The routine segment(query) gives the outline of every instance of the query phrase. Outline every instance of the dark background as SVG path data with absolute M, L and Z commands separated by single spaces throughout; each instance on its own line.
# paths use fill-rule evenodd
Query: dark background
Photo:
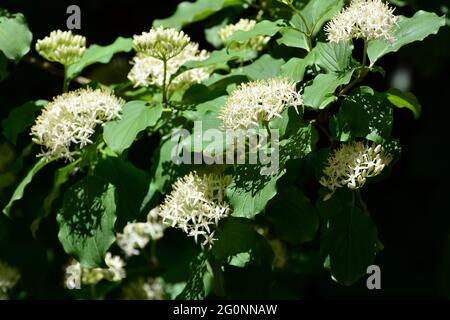
M 385 247 L 375 260 L 382 270 L 382 291 L 367 291 L 364 279 L 348 289 L 332 282 L 327 272 L 310 279 L 304 298 L 450 298 L 450 170 L 448 154 L 450 110 L 450 59 L 449 55 L 450 31 L 447 25 L 438 35 L 402 48 L 397 54 L 391 54 L 383 58 L 380 63 L 387 72 L 386 80 L 379 75 L 371 75 L 366 82 L 381 91 L 388 88 L 387 84 L 399 86 L 415 93 L 424 108 L 420 120 L 415 120 L 407 109 L 395 109 L 394 136 L 400 140 L 403 147 L 402 157 L 396 165 L 390 178 L 382 183 L 366 186 L 363 193 L 379 232 L 379 236 Z M 66 29 L 66 7 L 71 4 L 79 4 L 82 12 L 82 28 L 80 33 L 88 38 L 88 43 L 109 44 L 119 36 L 129 37 L 150 29 L 153 19 L 167 17 L 174 13 L 178 0 L 152 1 L 124 0 L 69 1 L 7 0 L 1 1 L 0 6 L 12 12 L 22 12 L 27 19 L 34 40 L 42 38 L 54 29 Z M 24 62 L 10 68 L 11 75 L 0 84 L 0 119 L 4 119 L 11 109 L 29 100 L 49 99 L 60 91 L 62 80 Z M 52 225 L 41 227 L 50 233 L 32 241 L 28 226 L 24 223 L 11 237 L 17 244 L 13 247 L 3 244 L 0 249 L 10 256 L 16 256 L 16 263 L 30 269 L 49 258 L 45 250 L 46 242 L 55 240 L 57 232 Z M 129 68 L 126 55 L 115 59 L 109 67 L 96 66 L 87 70 L 89 76 L 103 80 L 103 74 L 113 72 L 114 81 L 124 78 Z M 57 288 L 46 288 L 39 285 L 47 278 L 60 277 L 61 270 L 48 270 L 51 274 L 29 280 L 37 286 L 30 297 L 39 298 L 64 298 L 67 293 Z M 410 1 L 412 7 L 397 8 L 396 13 L 411 16 L 416 10 L 421 9 L 443 14 L 442 7 L 447 1 L 436 0 Z M 202 22 L 188 28 L 189 35 L 207 49 L 212 49 L 203 41 Z M 27 145 L 27 139 L 19 140 L 17 151 Z M 5 236 L 6 230 L 0 229 L 0 243 Z M 2 208 L 7 194 L 0 197 L 0 203 Z M 394 80 L 402 75 L 407 78 L 403 81 Z

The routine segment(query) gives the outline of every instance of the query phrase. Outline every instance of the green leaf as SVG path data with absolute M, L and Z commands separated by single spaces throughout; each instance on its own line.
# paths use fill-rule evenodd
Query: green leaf
M 285 169 L 280 169 L 276 175 L 264 175 L 260 172 L 262 165 L 257 165 L 243 164 L 236 167 L 232 182 L 227 189 L 227 193 L 229 201 L 233 208 L 232 216 L 239 217 L 252 218 L 263 210 L 270 199 L 272 199 L 276 194 L 276 183 L 285 173 Z M 274 159 L 273 160 L 278 161 L 278 159 Z
M 271 78 L 277 76 L 280 72 L 281 67 L 284 63 L 284 59 L 273 59 L 269 54 L 264 54 L 258 59 L 249 65 L 242 68 L 243 73 L 253 80 L 266 79 Z
M 268 207 L 268 218 L 274 225 L 276 234 L 283 240 L 295 244 L 301 244 L 305 242 L 309 242 L 313 240 L 319 228 L 319 216 L 316 209 L 307 197 L 296 187 L 290 187 L 277 196 L 274 200 Z
M 237 31 L 232 34 L 227 41 L 229 45 L 235 42 L 242 43 L 259 36 L 267 36 L 271 37 L 281 30 L 285 23 L 281 20 L 274 21 L 264 20 L 256 23 L 255 27 L 248 31 Z
M 311 85 L 305 87 L 303 95 L 305 105 L 310 107 L 316 110 L 320 110 L 325 108 L 338 99 L 334 94 L 337 88 L 341 85 L 346 84 L 350 82 L 353 71 L 349 71 L 341 75 L 334 73 L 320 74 L 316 76 Z
M 406 108 L 412 111 L 415 119 L 418 119 L 421 113 L 422 108 L 416 96 L 409 92 L 403 92 L 397 89 L 392 88 L 385 93 L 387 99 L 395 106 L 399 108 Z
M 207 261 L 206 254 L 202 252 L 190 263 L 190 276 L 183 290 L 176 298 L 176 300 L 202 300 L 206 298 L 210 290 L 208 283 L 211 280 L 212 276 L 209 271 L 207 265 Z
M 421 41 L 432 34 L 437 34 L 438 30 L 443 26 L 445 26 L 446 22 L 445 16 L 440 17 L 434 13 L 426 12 L 421 10 L 415 13 L 414 17 L 408 18 L 403 16 L 399 16 L 399 20 L 393 36 L 395 40 L 391 42 L 386 40 L 378 40 L 370 41 L 369 43 L 367 52 L 372 66 L 375 62 L 388 53 L 397 51 L 403 46 L 416 41 Z
M 137 168 L 132 164 L 115 157 L 109 157 L 97 163 L 95 170 L 95 174 L 115 186 L 116 192 L 117 218 L 116 227 L 121 230 L 128 222 L 138 220 L 141 216 L 141 205 L 148 191 L 150 180 L 150 176 L 148 172 Z
M 234 60 L 247 61 L 255 58 L 255 52 L 251 50 L 233 50 L 224 48 L 220 50 L 216 50 L 211 53 L 207 59 L 200 61 L 190 61 L 186 62 L 184 66 L 189 69 L 208 66 L 217 65 L 222 65 L 226 63 Z
M 21 13 L 11 14 L 4 9 L 0 9 L 0 49 L 7 58 L 11 60 L 18 60 L 29 52 L 32 39 L 32 34 L 29 29 L 25 17 Z
M 178 140 L 169 139 L 161 143 L 160 147 L 156 150 L 153 156 L 152 161 L 153 165 L 152 166 L 151 175 L 153 179 L 151 183 L 154 189 L 163 193 L 175 180 L 186 172 L 184 166 L 175 164 L 173 158 L 175 155 L 179 155 L 182 151 L 180 145 Z M 180 136 L 180 142 L 183 138 L 183 136 Z
M 192 2 L 185 1 L 179 4 L 175 12 L 171 17 L 164 19 L 160 19 L 154 20 L 153 25 L 155 27 L 162 26 L 167 28 L 170 27 L 180 29 L 185 26 L 192 23 L 203 20 L 214 14 L 220 10 L 231 6 L 242 5 L 245 3 L 241 0 L 196 0 L 198 1 Z
M 45 165 L 49 163 L 44 159 L 40 159 L 27 174 L 24 178 L 16 188 L 10 200 L 6 206 L 3 210 L 3 213 L 7 215 L 8 216 L 10 216 L 10 212 L 11 208 L 14 203 L 15 202 L 23 198 L 23 196 L 25 189 L 31 182 L 33 178 Z
M 77 62 L 69 66 L 66 75 L 68 79 L 72 79 L 82 72 L 83 69 L 93 64 L 98 63 L 108 63 L 116 53 L 123 52 L 130 52 L 132 49 L 132 39 L 128 38 L 118 37 L 113 43 L 107 46 L 91 45 L 85 52 L 81 59 Z
M 347 286 L 353 284 L 361 277 L 366 274 L 367 267 L 372 264 L 376 253 L 377 237 L 377 232 L 376 227 L 370 219 L 358 208 L 350 205 L 344 206 L 340 202 L 341 209 L 335 207 L 335 211 L 329 221 L 328 228 L 321 238 L 321 252 L 324 257 L 329 256 L 330 267 L 332 276 L 340 283 Z
M 282 44 L 286 46 L 291 47 L 303 49 L 310 51 L 310 50 L 307 38 L 304 33 L 296 29 L 289 27 L 285 27 L 280 29 L 281 38 L 277 39 L 277 43 L 281 45 Z
M 324 23 L 332 18 L 340 11 L 344 4 L 342 0 L 312 0 L 300 11 L 305 21 L 297 14 L 294 15 L 290 23 L 300 30 L 310 34 L 312 38 L 315 38 L 319 31 L 321 30 Z
M 37 217 L 33 221 L 30 227 L 32 234 L 36 239 L 36 234 L 39 228 L 40 222 L 46 217 L 50 215 L 53 203 L 60 195 L 61 189 L 66 182 L 69 181 L 71 172 L 75 169 L 79 162 L 80 161 L 75 161 L 63 167 L 56 170 L 54 174 L 53 185 L 52 189 L 45 198 L 42 207 L 39 211 Z
M 319 42 L 313 50 L 314 52 L 315 64 L 321 67 L 327 72 L 331 72 L 342 73 L 348 70 L 350 65 L 351 61 L 353 46 L 350 42 L 338 42 L 340 43 L 326 42 L 328 43 Z
M 304 157 L 310 153 L 318 140 L 318 136 L 316 131 L 312 125 L 306 125 L 299 123 L 297 119 L 295 129 L 290 131 L 287 139 L 283 139 L 280 143 L 281 148 L 280 153 L 280 163 L 283 167 L 288 160 L 293 159 L 300 159 Z
M 238 218 L 230 217 L 225 220 L 222 231 L 218 234 L 218 238 L 213 247 L 212 252 L 219 261 L 223 263 L 238 263 L 237 259 L 242 260 L 242 256 L 238 258 L 237 254 L 248 254 L 250 259 L 243 259 L 248 261 L 246 261 L 245 265 L 252 264 L 270 264 L 272 260 L 273 256 L 272 250 L 266 240 L 254 230 L 250 220 L 243 218 Z
M 15 144 L 19 135 L 28 127 L 33 124 L 36 118 L 36 113 L 42 109 L 49 102 L 45 100 L 38 100 L 36 101 L 30 101 L 18 107 L 13 109 L 10 113 L 7 118 L 2 121 L 3 131 L 3 135 L 11 142 Z
M 219 48 L 223 45 L 218 33 L 220 29 L 227 25 L 229 22 L 229 18 L 225 17 L 220 23 L 209 28 L 205 28 L 205 39 L 215 48 Z
M 354 90 L 343 102 L 340 111 L 330 120 L 330 132 L 333 137 L 340 141 L 347 141 L 356 137 L 361 137 L 378 143 L 382 143 L 390 138 L 393 122 L 393 113 L 392 106 L 383 94 L 375 92 L 369 87 L 361 87 Z
M 104 127 L 104 131 L 103 136 L 108 146 L 115 152 L 119 154 L 131 146 L 133 142 L 137 137 L 138 133 L 149 127 L 154 126 L 161 116 L 162 112 L 162 108 L 161 104 L 151 104 L 148 102 L 135 100 L 137 101 L 131 101 L 124 105 L 121 119 L 107 123 Z
M 289 78 L 297 82 L 299 82 L 303 80 L 306 69 L 309 64 L 309 63 L 308 59 L 294 58 L 289 59 L 284 65 L 281 66 L 281 75 Z
M 66 253 L 74 256 L 80 263 L 84 267 L 92 268 L 95 267 L 101 267 L 104 263 L 104 257 L 109 248 L 115 241 L 114 225 L 116 220 L 115 189 L 113 185 L 107 183 L 104 179 L 93 176 L 88 176 L 70 188 L 65 194 L 62 208 L 58 211 L 57 218 L 59 229 L 58 237 Z
M 183 111 L 183 116 L 189 120 L 193 121 L 200 120 L 205 116 L 207 112 L 211 111 L 217 113 L 220 109 L 226 103 L 227 97 L 228 96 L 220 96 L 220 97 L 201 103 L 195 106 L 195 110 L 187 110 Z

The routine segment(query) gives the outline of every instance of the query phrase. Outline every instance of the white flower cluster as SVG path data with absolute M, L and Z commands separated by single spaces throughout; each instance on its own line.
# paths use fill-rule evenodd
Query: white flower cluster
M 326 25 L 325 30 L 328 36 L 328 40 L 332 42 L 349 41 L 353 38 L 362 38 L 366 40 L 385 39 L 389 41 L 394 41 L 393 33 L 398 19 L 393 13 L 394 9 L 390 7 L 381 0 L 353 0 L 349 6 L 345 8 Z
M 271 78 L 273 79 L 259 80 L 242 84 L 233 91 L 228 98 L 224 107 L 220 109 L 219 117 L 222 121 L 222 128 L 235 130 L 242 129 L 246 130 L 258 125 L 258 121 L 269 121 L 275 117 L 281 117 L 281 113 L 286 107 L 291 106 L 296 109 L 304 103 L 301 94 L 297 92 L 295 83 L 285 78 Z
M 201 61 L 207 59 L 209 55 L 205 50 L 198 50 L 198 44 L 190 42 L 175 56 L 168 60 L 166 68 L 166 84 L 168 87 L 168 91 L 172 92 L 185 89 L 195 83 L 199 83 L 207 78 L 211 72 L 211 68 L 196 68 L 185 71 L 174 77 L 175 74 L 179 71 L 180 67 L 188 61 Z M 140 86 L 146 87 L 151 86 L 163 87 L 164 83 L 164 62 L 157 58 L 138 52 L 137 56 L 133 58 L 133 66 L 128 75 L 128 79 L 133 83 L 135 87 Z
M 124 227 L 123 233 L 119 233 L 117 236 L 117 244 L 124 252 L 127 257 L 135 255 L 139 255 L 139 250 L 144 248 L 150 240 L 157 240 L 163 237 L 163 234 L 165 227 L 159 214 L 159 206 L 150 211 L 147 217 L 147 222 L 137 222 L 129 223 Z
M 227 25 L 221 28 L 218 32 L 219 37 L 224 45 L 228 45 L 228 41 L 231 36 L 237 31 L 250 31 L 254 28 L 256 24 L 255 20 L 244 19 L 240 19 L 236 24 Z M 270 37 L 262 36 L 256 36 L 246 41 L 241 43 L 235 42 L 229 44 L 229 48 L 235 50 L 239 50 L 248 49 L 256 51 L 262 50 L 265 45 L 270 41 Z
M 8 294 L 10 290 L 14 288 L 14 287 L 20 279 L 20 275 L 17 269 L 12 267 L 8 264 L 4 262 L 0 261 L 0 300 L 7 300 L 9 299 Z
M 138 53 L 158 59 L 167 61 L 181 53 L 190 42 L 190 37 L 183 32 L 172 28 L 167 28 L 159 27 L 157 28 L 152 28 L 149 32 L 145 32 L 140 35 L 135 35 L 133 38 L 133 48 Z
M 45 37 L 44 39 L 38 40 L 35 47 L 37 52 L 43 57 L 49 61 L 58 62 L 66 66 L 70 65 L 80 60 L 84 53 L 86 48 L 86 38 L 79 35 L 75 35 L 70 31 L 64 31 L 58 30 L 56 31 L 52 31 L 49 36 Z
M 214 240 L 214 227 L 218 225 L 219 220 L 227 216 L 230 210 L 228 205 L 225 201 L 226 195 L 226 189 L 231 181 L 231 176 L 222 176 L 214 174 L 205 174 L 201 176 L 194 172 L 192 172 L 187 175 L 179 179 L 174 183 L 172 192 L 166 197 L 164 202 L 160 208 L 160 214 L 163 218 L 164 223 L 170 224 L 173 227 L 180 228 L 189 236 L 194 237 L 195 241 L 198 241 L 199 236 L 203 237 L 202 245 L 211 245 Z
M 95 131 L 95 127 L 99 124 L 119 118 L 124 101 L 116 97 L 109 92 L 103 90 L 81 89 L 73 92 L 66 93 L 57 97 L 45 107 L 42 113 L 37 119 L 35 124 L 31 129 L 31 134 L 34 142 L 43 146 L 45 150 L 39 155 L 51 160 L 54 157 L 73 160 L 74 151 L 70 147 L 75 144 L 81 148 L 93 142 L 89 139 Z
M 126 277 L 125 262 L 118 256 L 113 256 L 109 251 L 105 257 L 105 263 L 108 268 L 83 268 L 78 261 L 73 260 L 71 264 L 66 267 L 65 274 L 65 286 L 69 289 L 80 289 L 82 284 L 96 284 L 102 280 L 105 279 L 109 281 L 118 282 Z
M 348 186 L 349 189 L 360 189 L 365 183 L 367 178 L 376 176 L 381 173 L 384 168 L 389 165 L 392 159 L 390 155 L 385 154 L 381 145 L 377 145 L 373 144 L 370 146 L 362 142 L 353 142 L 343 145 L 329 156 L 326 166 L 323 171 L 324 175 L 320 180 L 321 184 L 329 189 L 332 193 L 325 196 L 324 200 L 329 200 L 337 188 Z
M 131 282 L 124 286 L 122 290 L 122 294 L 121 298 L 124 300 L 165 300 L 166 296 L 162 285 L 161 278 L 150 278 L 146 279 L 142 277 L 140 277 L 135 280 Z

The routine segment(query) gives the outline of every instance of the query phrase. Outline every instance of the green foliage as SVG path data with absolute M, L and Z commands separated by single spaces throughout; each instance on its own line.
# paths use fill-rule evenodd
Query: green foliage
M 227 7 L 239 5 L 243 5 L 245 1 L 241 0 L 197 0 L 194 2 L 190 2 L 186 1 L 179 4 L 175 13 L 171 17 L 164 19 L 160 19 L 154 20 L 153 25 L 156 27 L 161 26 L 166 27 L 170 27 L 179 29 L 184 26 L 195 22 L 200 21 L 212 15 L 217 12 L 217 11 Z
M 334 208 L 333 216 L 329 219 L 327 228 L 321 238 L 321 248 L 322 256 L 329 256 L 330 269 L 332 276 L 340 283 L 344 285 L 351 285 L 366 273 L 367 266 L 372 264 L 375 256 L 377 240 L 376 232 L 376 228 L 372 221 L 358 208 L 342 202 Z
M 409 18 L 401 16 L 398 22 L 398 25 L 394 34 L 395 39 L 392 43 L 385 40 L 370 41 L 368 48 L 368 55 L 372 66 L 378 59 L 391 52 L 395 52 L 405 45 L 417 41 L 421 41 L 430 35 L 436 34 L 441 27 L 445 25 L 445 17 L 440 17 L 433 13 L 422 11 L 417 11 L 413 17 Z
M 12 195 L 10 200 L 6 206 L 4 208 L 2 212 L 8 216 L 10 215 L 11 208 L 14 203 L 15 202 L 23 198 L 25 189 L 31 182 L 33 178 L 48 162 L 44 159 L 40 159 L 33 167 L 34 168 L 30 169 L 26 175 L 16 188 L 13 194 Z
M 422 108 L 418 100 L 415 95 L 409 92 L 402 92 L 399 90 L 394 88 L 390 88 L 385 94 L 387 99 L 395 106 L 399 108 L 406 108 L 412 111 L 415 119 L 419 118 Z
M 223 263 L 227 262 L 235 265 L 238 264 L 242 267 L 249 264 L 271 264 L 272 255 L 271 248 L 263 237 L 255 231 L 248 219 L 231 217 L 226 220 L 224 224 L 223 229 L 219 236 L 217 241 L 212 248 L 212 252 L 216 258 Z M 244 254 L 249 258 L 243 259 Z
M 1 8 L 0 9 L 0 50 L 5 56 L 7 58 L 11 60 L 18 60 L 29 52 L 32 39 L 32 34 L 28 27 L 25 17 L 21 13 L 11 14 L 7 11 Z
M 233 181 L 227 189 L 227 193 L 230 203 L 233 207 L 233 216 L 238 217 L 252 218 L 263 210 L 270 199 L 272 199 L 277 193 L 276 185 L 278 180 L 285 174 L 284 170 L 279 171 L 276 175 L 262 175 L 260 171 L 262 167 L 255 165 L 241 165 L 236 168 L 234 174 Z
M 10 113 L 7 118 L 2 121 L 3 131 L 3 135 L 11 142 L 15 144 L 19 135 L 26 129 L 34 123 L 36 117 L 36 113 L 42 109 L 49 102 L 45 100 L 37 100 L 28 102 L 18 107 L 13 109 Z
M 69 66 L 67 72 L 66 77 L 71 80 L 81 73 L 83 69 L 93 64 L 98 63 L 108 63 L 116 53 L 125 52 L 130 52 L 132 49 L 132 39 L 119 37 L 110 45 L 106 46 L 94 45 L 90 46 L 85 52 L 82 57 L 79 61 Z
M 75 257 L 83 267 L 99 267 L 103 266 L 106 252 L 115 240 L 114 226 L 116 219 L 115 187 L 101 178 L 93 176 L 87 176 L 69 189 L 65 195 L 62 207 L 58 212 L 57 216 L 57 220 L 59 227 L 58 237 L 66 253 Z
M 324 109 L 337 100 L 337 98 L 334 93 L 339 86 L 344 85 L 350 82 L 352 75 L 353 71 L 349 71 L 341 75 L 336 73 L 331 73 L 321 74 L 317 75 L 310 86 L 305 87 L 304 94 L 304 101 L 305 105 L 313 109 L 318 110 Z
M 267 36 L 271 37 L 275 35 L 279 31 L 280 31 L 283 26 L 282 20 L 272 21 L 264 20 L 257 23 L 254 28 L 248 31 L 237 31 L 231 35 L 228 41 L 228 45 L 229 45 L 235 42 L 239 43 L 243 43 L 249 40 L 258 36 Z
M 348 141 L 355 138 L 362 138 L 379 143 L 382 143 L 390 138 L 393 122 L 393 113 L 392 106 L 382 93 L 378 93 L 368 87 L 360 87 L 352 92 L 343 102 L 340 111 L 334 116 L 330 122 L 330 133 L 339 141 Z
M 290 188 L 283 190 L 275 200 L 268 206 L 268 219 L 274 224 L 275 232 L 279 235 L 281 239 L 294 244 L 300 244 L 312 241 L 317 233 L 319 225 L 319 216 L 315 208 L 308 198 L 297 188 L 291 186 Z
M 104 128 L 104 137 L 105 141 L 111 150 L 119 154 L 131 146 L 137 135 L 146 128 L 154 126 L 162 114 L 162 108 L 161 104 L 153 104 L 143 101 L 131 101 L 124 106 L 121 119 L 106 124 Z
M 394 136 L 400 130 L 394 126 L 394 108 L 408 108 L 418 119 L 423 108 L 414 94 L 386 87 L 382 78 L 392 76 L 388 65 L 382 67 L 376 63 L 385 55 L 438 32 L 445 23 L 445 17 L 419 10 L 411 19 L 401 16 L 396 27 L 393 41 L 363 39 L 337 43 L 327 42 L 324 25 L 344 8 L 344 0 L 280 1 L 197 0 L 179 4 L 172 17 L 153 21 L 153 25 L 180 29 L 192 23 L 215 49 L 205 59 L 188 61 L 170 76 L 160 65 L 152 65 L 157 80 L 144 87 L 127 80 L 124 74 L 120 83 L 102 83 L 95 71 L 96 63 L 109 64 L 115 54 L 132 52 L 133 38 L 119 38 L 108 46 L 91 45 L 80 59 L 65 70 L 64 89 L 86 85 L 93 88 L 108 89 L 125 101 L 120 118 L 88 128 L 79 123 L 67 123 L 61 114 L 62 129 L 56 135 L 64 136 L 64 126 L 73 126 L 86 133 L 87 141 L 72 140 L 73 159 L 38 160 L 28 172 L 24 170 L 39 150 L 29 138 L 29 128 L 46 105 L 51 96 L 37 97 L 11 110 L 2 123 L 2 134 L 9 141 L 0 143 L 0 178 L 8 183 L 0 183 L 0 201 L 7 204 L 2 210 L 11 220 L 0 216 L 0 262 L 13 239 L 24 238 L 11 227 L 24 223 L 27 234 L 47 257 L 46 267 L 50 273 L 61 275 L 61 264 L 73 257 L 85 268 L 105 267 L 104 259 L 107 252 L 113 252 L 126 261 L 127 284 L 137 277 L 158 279 L 168 298 L 182 299 L 302 297 L 312 284 L 322 283 L 324 274 L 345 287 L 361 280 L 383 246 L 378 238 L 377 223 L 390 223 L 370 211 L 361 194 L 370 193 L 375 184 L 387 180 L 400 157 L 402 146 Z M 356 170 L 355 179 L 361 179 L 364 167 L 342 168 L 342 163 L 329 164 L 330 153 L 354 141 L 382 145 L 383 151 L 393 159 L 378 175 L 363 181 L 371 187 L 354 190 L 344 185 L 333 191 L 321 187 L 325 166 L 332 166 L 339 171 Z M 282 77 L 292 80 L 294 86 L 283 89 L 301 104 L 289 103 L 263 86 L 241 96 L 236 105 L 244 111 L 231 115 L 236 122 L 249 113 L 255 132 L 267 134 L 266 141 L 259 140 L 256 146 L 250 143 L 251 134 L 236 135 L 247 138 L 244 150 L 233 150 L 230 158 L 225 157 L 239 139 L 227 133 L 222 123 L 223 109 L 233 91 L 244 83 Z M 0 81 L 14 71 L 14 65 L 29 51 L 32 36 L 22 14 L 12 14 L 0 9 Z M 188 221 L 195 226 L 190 234 L 180 221 L 158 207 L 176 197 L 168 194 L 180 188 L 178 179 L 195 170 L 199 176 L 206 174 L 229 175 L 230 183 L 201 193 L 195 181 L 171 205 L 185 216 L 202 215 Z M 146 230 L 164 229 L 162 238 L 146 240 L 143 234 L 132 234 L 140 243 L 137 257 L 124 252 L 120 235 L 129 223 L 137 223 Z M 121 297 L 122 284 L 103 282 L 72 293 L 78 299 Z M 252 30 L 234 32 L 223 49 L 218 36 L 219 28 L 247 17 L 258 22 Z M 209 222 L 207 232 L 197 220 L 214 214 L 197 209 L 198 201 L 207 202 L 216 197 L 217 221 Z M 257 52 L 244 44 L 258 36 L 271 37 L 270 43 Z M 186 76 L 186 86 L 181 89 L 167 89 L 179 75 Z M 58 70 L 45 63 L 37 66 L 58 76 Z M 109 82 L 116 82 L 109 74 L 111 66 L 101 68 Z M 83 73 L 91 65 L 93 79 L 87 79 Z M 265 111 L 256 114 L 253 109 L 243 110 L 251 104 Z M 42 188 L 31 190 L 39 181 L 31 181 L 38 175 Z M 250 160 L 250 147 L 257 151 L 257 157 Z M 147 219 L 151 209 L 160 214 Z M 191 207 L 176 203 L 190 200 Z M 381 164 L 373 160 L 368 169 Z M 219 219 L 219 211 L 229 214 Z M 367 84 L 385 90 L 378 92 Z M 32 64 L 38 59 L 23 59 Z M 227 161 L 207 162 L 215 158 Z

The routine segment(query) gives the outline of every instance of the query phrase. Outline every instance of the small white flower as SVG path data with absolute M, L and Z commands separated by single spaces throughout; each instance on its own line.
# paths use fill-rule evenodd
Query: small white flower
M 350 41 L 353 38 L 361 38 L 366 40 L 385 39 L 389 41 L 395 40 L 393 36 L 394 29 L 399 18 L 393 14 L 394 9 L 390 7 L 381 0 L 353 0 L 349 6 L 345 8 L 326 25 L 325 30 L 330 42 Z
M 240 19 L 236 24 L 232 24 L 224 26 L 218 32 L 219 37 L 225 47 L 228 43 L 228 39 L 237 31 L 249 31 L 253 29 L 256 24 L 255 20 L 244 19 Z M 234 42 L 229 45 L 229 49 L 238 50 L 248 49 L 256 51 L 261 51 L 270 39 L 270 37 L 262 36 L 257 36 L 242 43 Z
M 10 290 L 12 290 L 20 279 L 20 275 L 19 271 L 15 268 L 6 263 L 7 262 L 0 261 L 0 300 L 5 300 L 9 299 L 8 294 Z
M 190 37 L 182 32 L 172 28 L 167 28 L 159 27 L 157 28 L 152 28 L 149 32 L 145 32 L 140 35 L 135 35 L 133 39 L 133 48 L 138 53 L 158 59 L 166 61 L 180 54 L 190 41 Z
M 105 256 L 105 263 L 108 268 L 83 268 L 78 261 L 74 260 L 66 267 L 64 282 L 66 288 L 70 290 L 76 289 L 80 289 L 82 284 L 95 285 L 104 279 L 115 282 L 119 282 L 126 277 L 125 262 L 118 256 L 113 256 L 108 251 Z
M 192 172 L 187 175 L 179 179 L 174 183 L 172 192 L 167 196 L 160 208 L 160 213 L 165 223 L 181 229 L 190 236 L 194 237 L 197 243 L 201 237 L 205 240 L 201 243 L 211 245 L 215 239 L 213 238 L 214 228 L 222 218 L 226 217 L 229 213 L 229 207 L 225 200 L 225 195 L 226 189 L 231 181 L 231 176 L 222 176 L 211 174 L 200 176 L 195 172 Z
M 106 276 L 104 277 L 110 281 L 114 281 L 115 282 L 120 281 L 126 277 L 126 273 L 124 268 L 125 266 L 125 262 L 118 256 L 112 256 L 112 254 L 108 252 L 107 251 L 105 258 L 105 262 L 108 267 L 108 271 L 110 271 L 106 273 Z
M 139 278 L 127 284 L 122 290 L 122 294 L 121 298 L 124 300 L 164 300 L 166 296 L 160 278 L 150 278 L 146 279 L 140 276 Z
M 70 65 L 80 60 L 84 53 L 86 48 L 86 38 L 79 35 L 75 35 L 70 31 L 64 31 L 59 30 L 55 31 L 52 31 L 49 36 L 37 41 L 36 46 L 36 51 L 47 60 L 60 63 L 66 66 Z
M 321 184 L 329 189 L 331 193 L 325 196 L 324 200 L 329 200 L 336 189 L 345 186 L 351 189 L 360 189 L 365 183 L 367 178 L 376 176 L 381 173 L 384 168 L 389 165 L 392 159 L 390 155 L 385 154 L 381 145 L 372 144 L 371 146 L 367 145 L 362 142 L 353 142 L 343 145 L 329 156 L 326 166 L 323 171 L 323 176 L 320 180 Z
M 266 80 L 260 80 L 242 84 L 235 89 L 229 96 L 225 105 L 219 112 L 219 117 L 222 121 L 222 128 L 236 130 L 241 129 L 246 130 L 251 128 L 257 126 L 260 121 L 269 121 L 275 117 L 281 117 L 281 113 L 286 107 L 291 106 L 296 109 L 303 104 L 302 96 L 297 92 L 295 83 L 284 78 L 274 78 Z
M 119 118 L 124 100 L 117 98 L 109 92 L 103 90 L 81 89 L 73 92 L 66 93 L 57 97 L 45 107 L 41 114 L 36 120 L 35 124 L 31 129 L 31 134 L 34 142 L 43 146 L 45 150 L 39 155 L 47 159 L 51 159 L 54 157 L 72 160 L 74 152 L 72 148 L 74 144 L 81 148 L 93 142 L 89 139 L 95 131 L 96 126 L 105 122 Z
M 204 50 L 199 51 L 197 43 L 188 43 L 179 54 L 169 59 L 166 68 L 166 84 L 170 93 L 179 90 L 183 90 L 195 83 L 199 83 L 207 78 L 213 70 L 210 68 L 196 68 L 185 71 L 173 77 L 179 71 L 180 67 L 188 61 L 201 61 L 206 59 L 210 55 Z M 135 87 L 140 86 L 146 87 L 151 86 L 163 87 L 164 81 L 164 63 L 159 59 L 139 53 L 133 60 L 133 66 L 128 75 L 129 80 L 133 83 Z
M 158 207 L 151 210 L 147 217 L 147 222 L 137 222 L 129 223 L 124 227 L 123 233 L 119 233 L 117 236 L 117 244 L 124 252 L 127 257 L 139 254 L 139 250 L 144 248 L 150 240 L 157 240 L 163 237 L 165 226 L 162 222 L 162 219 L 159 215 L 159 209 Z

